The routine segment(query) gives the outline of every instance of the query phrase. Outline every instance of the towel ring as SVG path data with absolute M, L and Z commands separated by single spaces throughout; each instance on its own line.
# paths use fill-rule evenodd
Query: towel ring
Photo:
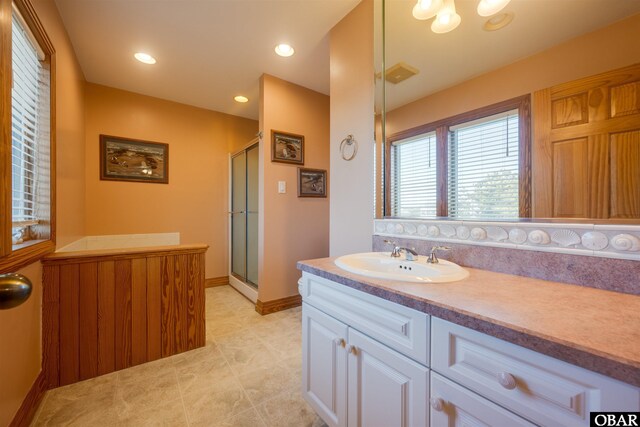
M 347 161 L 351 160 L 356 156 L 358 149 L 358 144 L 352 134 L 350 134 L 345 138 L 343 139 L 340 145 L 340 151 L 343 159 Z M 351 146 L 353 145 L 353 150 L 350 156 L 346 156 L 345 151 L 346 147 Z

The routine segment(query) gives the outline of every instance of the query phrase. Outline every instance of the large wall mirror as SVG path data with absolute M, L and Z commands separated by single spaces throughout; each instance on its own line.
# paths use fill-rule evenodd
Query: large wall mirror
M 486 220 L 517 220 L 524 218 L 569 222 L 640 223 L 640 0 L 511 0 L 498 12 L 478 10 L 480 2 L 489 9 L 503 0 L 387 0 L 377 3 L 380 24 L 375 34 L 384 34 L 376 44 L 377 175 L 376 217 L 481 219 Z M 426 19 L 428 6 L 440 3 L 439 15 Z

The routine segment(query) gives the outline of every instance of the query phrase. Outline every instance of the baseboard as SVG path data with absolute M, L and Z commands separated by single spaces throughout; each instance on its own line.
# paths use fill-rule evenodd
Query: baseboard
M 25 427 L 30 425 L 46 390 L 45 378 L 42 371 L 41 371 L 34 382 L 31 388 L 25 397 L 20 407 L 16 413 L 12 422 L 10 423 L 9 427 Z
M 268 301 L 264 302 L 258 299 L 256 305 L 256 310 L 259 314 L 263 315 L 272 313 L 284 310 L 295 307 L 300 306 L 302 302 L 302 298 L 301 295 L 295 295 L 293 296 L 287 297 L 280 299 Z
M 214 287 L 229 285 L 229 276 L 224 276 L 220 277 L 212 278 L 205 279 L 205 288 L 209 288 Z

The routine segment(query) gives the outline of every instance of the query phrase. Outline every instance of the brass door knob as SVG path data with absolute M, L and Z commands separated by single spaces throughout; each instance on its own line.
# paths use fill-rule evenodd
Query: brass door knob
M 27 300 L 31 294 L 32 290 L 32 283 L 28 278 L 20 274 L 14 273 L 10 273 L 6 274 L 0 274 L 0 310 L 9 309 L 19 306 Z

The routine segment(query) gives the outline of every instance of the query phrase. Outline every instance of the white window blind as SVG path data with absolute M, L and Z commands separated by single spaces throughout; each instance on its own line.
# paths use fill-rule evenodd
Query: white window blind
M 473 218 L 510 219 L 519 217 L 519 138 L 518 109 L 449 128 L 449 162 L 448 205 L 450 217 Z
M 13 72 L 12 101 L 12 218 L 14 230 L 24 237 L 24 233 L 20 232 L 25 226 L 48 222 L 49 218 L 49 187 L 50 113 L 50 75 L 48 65 L 44 62 L 45 56 L 18 12 L 14 9 L 12 27 L 12 68 Z
M 436 137 L 434 132 L 405 140 L 396 142 L 392 145 L 390 154 L 391 176 L 390 194 L 391 198 L 391 215 L 401 217 L 432 217 L 436 215 L 436 163 Z

